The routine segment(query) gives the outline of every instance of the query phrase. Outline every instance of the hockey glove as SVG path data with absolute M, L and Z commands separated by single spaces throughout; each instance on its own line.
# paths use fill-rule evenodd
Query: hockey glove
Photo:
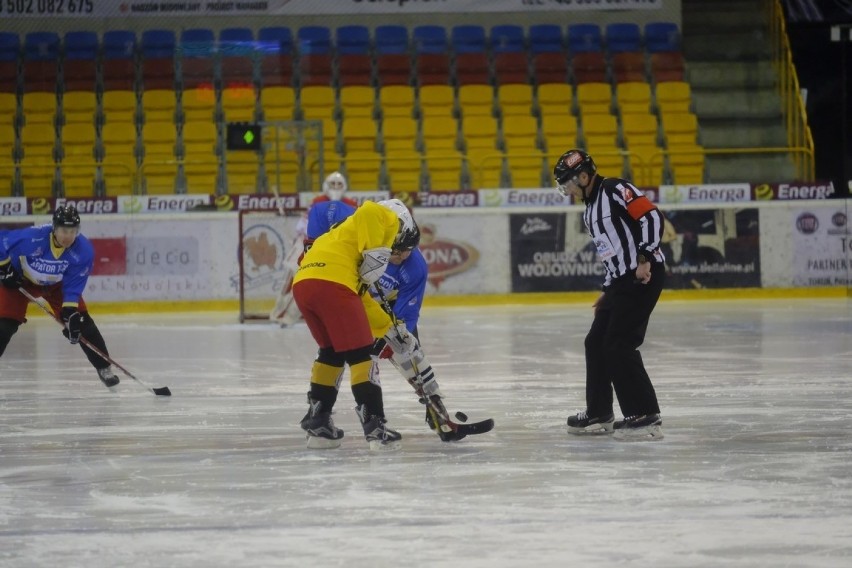
M 2 282 L 3 286 L 7 288 L 14 289 L 20 287 L 23 282 L 21 274 L 17 272 L 12 265 L 11 259 L 4 264 L 0 265 L 0 282 Z
M 447 442 L 458 441 L 466 437 L 466 434 L 461 434 L 456 431 L 449 429 L 445 431 L 440 427 L 447 423 L 436 411 L 427 405 L 425 422 L 430 428 L 436 432 L 442 441 Z
M 384 338 L 380 338 L 375 340 L 371 354 L 375 356 L 380 359 L 387 359 L 391 358 L 393 354 L 393 350 L 391 346 L 387 344 L 387 342 Z
M 386 247 L 380 247 L 367 250 L 362 253 L 363 258 L 359 268 L 359 274 L 362 284 L 368 287 L 374 284 L 384 273 L 387 267 L 391 253 L 391 249 Z
M 61 318 L 65 324 L 65 328 L 63 331 L 63 335 L 68 339 L 71 344 L 79 344 L 84 316 L 75 307 L 63 307 L 61 311 Z
M 417 338 L 409 332 L 402 321 L 397 321 L 396 325 L 385 334 L 384 339 L 391 348 L 393 352 L 404 357 L 410 358 L 414 353 L 418 345 Z

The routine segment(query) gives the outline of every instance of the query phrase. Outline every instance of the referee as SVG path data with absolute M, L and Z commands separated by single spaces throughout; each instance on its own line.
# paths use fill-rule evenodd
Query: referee
M 662 439 L 660 410 L 654 388 L 644 366 L 638 347 L 643 343 L 650 316 L 660 296 L 665 280 L 665 258 L 659 247 L 664 227 L 664 216 L 643 193 L 626 179 L 601 177 L 590 154 L 573 148 L 564 153 L 555 165 L 553 171 L 558 191 L 565 196 L 571 195 L 585 204 L 584 221 L 606 271 L 602 295 L 594 302 L 595 314 L 591 328 L 585 339 L 586 376 L 586 410 L 567 418 L 568 431 L 573 434 L 610 433 L 617 439 Z M 616 422 L 613 413 L 613 387 L 624 418 Z

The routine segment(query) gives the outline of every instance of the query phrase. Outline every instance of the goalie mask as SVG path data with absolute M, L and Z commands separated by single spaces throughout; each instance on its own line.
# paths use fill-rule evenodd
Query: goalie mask
M 412 250 L 418 246 L 420 238 L 420 230 L 414 221 L 410 211 L 399 199 L 389 199 L 377 203 L 391 210 L 396 214 L 400 221 L 400 228 L 397 236 L 391 248 L 394 251 L 408 251 Z
M 326 177 L 323 183 L 323 192 L 331 201 L 340 201 L 347 190 L 348 186 L 345 177 L 339 172 L 335 171 Z

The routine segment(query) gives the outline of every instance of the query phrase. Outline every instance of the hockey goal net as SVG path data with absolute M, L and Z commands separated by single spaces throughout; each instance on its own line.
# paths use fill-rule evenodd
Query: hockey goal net
M 302 242 L 305 223 L 305 209 L 295 208 L 282 210 L 240 210 L 239 215 L 239 233 L 241 237 L 238 256 L 239 260 L 238 288 L 239 292 L 240 322 L 255 320 L 269 320 L 278 299 L 287 289 L 297 267 L 297 260 L 303 248 Z

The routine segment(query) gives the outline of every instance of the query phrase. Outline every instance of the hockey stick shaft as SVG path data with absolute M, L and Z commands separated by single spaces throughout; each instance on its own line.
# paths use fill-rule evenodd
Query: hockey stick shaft
M 95 346 L 85 338 L 81 336 L 79 341 L 93 352 L 110 364 L 121 370 L 127 376 L 141 385 L 154 394 L 160 396 L 170 396 L 171 393 L 168 387 L 150 387 L 147 383 L 136 377 L 125 368 Z M 39 306 L 42 310 L 59 324 L 64 329 L 66 324 L 52 311 L 36 298 L 26 291 L 22 286 L 17 289 L 23 295 L 31 302 Z

